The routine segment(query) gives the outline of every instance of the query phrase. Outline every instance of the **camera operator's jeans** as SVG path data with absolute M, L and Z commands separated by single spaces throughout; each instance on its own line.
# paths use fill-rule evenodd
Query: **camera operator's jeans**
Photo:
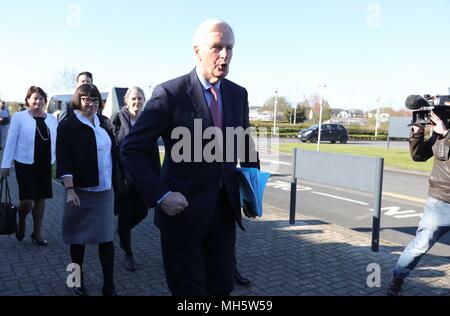
M 394 276 L 402 279 L 406 278 L 418 263 L 423 255 L 446 233 L 450 230 L 450 204 L 428 196 L 424 209 L 424 213 L 417 230 L 415 239 L 410 242 L 401 255 L 393 272 Z

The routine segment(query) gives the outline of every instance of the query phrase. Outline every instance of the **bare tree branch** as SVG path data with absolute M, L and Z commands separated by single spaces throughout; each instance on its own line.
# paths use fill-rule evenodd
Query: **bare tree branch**
M 53 92 L 62 91 L 70 91 L 70 90 L 75 88 L 76 84 L 76 77 L 78 73 L 78 72 L 75 68 L 71 68 L 65 67 L 65 68 L 59 71 L 55 77 L 53 81 L 52 88 Z

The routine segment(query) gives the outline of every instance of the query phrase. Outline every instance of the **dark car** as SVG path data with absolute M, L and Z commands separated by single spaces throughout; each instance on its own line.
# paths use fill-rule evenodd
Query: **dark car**
M 344 126 L 339 124 L 322 124 L 321 135 L 321 141 L 330 141 L 331 143 L 335 143 L 338 141 L 341 143 L 346 143 L 348 140 L 348 132 Z M 314 125 L 298 132 L 298 138 L 303 142 L 308 142 L 316 143 L 318 138 L 318 125 Z

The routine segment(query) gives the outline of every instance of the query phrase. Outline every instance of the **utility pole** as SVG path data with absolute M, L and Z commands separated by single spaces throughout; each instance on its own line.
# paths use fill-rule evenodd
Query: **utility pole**
M 322 118 L 323 107 L 324 91 L 325 87 L 326 89 L 326 84 L 322 84 L 324 85 L 319 85 L 320 99 L 320 106 L 319 123 L 318 132 L 317 147 L 317 151 L 320 151 L 320 149 L 321 134 Z
M 375 121 L 375 138 L 377 138 L 379 125 L 380 125 L 379 117 L 380 113 L 379 114 L 380 110 L 379 103 L 381 99 L 380 97 L 377 97 L 377 107 Z
M 295 104 L 294 105 L 294 124 L 296 124 L 296 113 L 297 107 L 300 102 L 300 100 L 297 100 L 299 101 Z M 299 96 L 299 89 L 300 88 L 296 87 L 296 93 L 297 91 L 296 95 Z
M 273 135 L 277 134 L 276 133 L 276 125 L 277 109 L 277 105 L 278 99 L 277 101 L 278 88 L 275 88 L 275 93 L 274 110 L 273 131 Z
M 150 99 L 153 91 L 153 83 L 154 82 L 150 81 L 148 86 L 149 90 L 149 95 L 148 99 Z

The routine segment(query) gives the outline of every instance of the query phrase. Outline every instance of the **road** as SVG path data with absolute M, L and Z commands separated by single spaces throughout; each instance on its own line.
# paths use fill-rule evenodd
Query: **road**
M 421 218 L 428 189 L 428 174 L 421 172 L 407 172 L 385 168 L 383 176 L 383 186 L 382 209 L 380 238 L 386 240 L 399 243 L 405 246 L 413 239 L 418 223 Z M 327 186 L 316 183 L 300 181 L 297 190 L 297 214 L 303 214 L 321 220 L 371 235 L 372 219 L 372 210 L 375 198 L 371 194 Z M 264 203 L 286 210 L 286 222 L 289 218 L 291 167 L 291 156 L 267 149 L 266 142 L 260 139 L 259 149 L 261 161 L 261 169 L 272 173 L 264 195 Z M 448 234 L 429 252 L 435 255 L 446 256 L 450 253 L 450 234 Z M 374 146 L 387 145 L 381 142 L 350 142 L 348 144 Z M 391 148 L 408 148 L 408 142 L 391 142 Z M 292 139 L 279 139 L 279 143 L 296 141 Z M 165 150 L 160 146 L 161 151 Z
M 428 190 L 428 178 L 429 174 L 424 172 L 403 171 L 394 169 L 386 168 L 385 166 L 383 177 L 383 191 L 387 192 L 387 194 L 392 194 L 405 195 L 412 199 L 417 199 L 422 200 L 426 199 Z M 277 152 L 269 152 L 260 151 L 261 155 L 262 165 L 270 172 L 277 175 L 290 175 L 292 168 L 292 157 L 289 155 Z
M 418 223 L 421 218 L 428 189 L 428 175 L 424 173 L 414 173 L 391 170 L 384 170 L 383 187 L 382 210 L 380 238 L 405 245 L 414 237 Z M 372 220 L 372 210 L 374 203 L 374 197 L 370 194 L 308 182 L 300 181 L 297 188 L 297 214 L 302 214 L 364 233 L 371 234 Z M 291 156 L 274 153 L 261 153 L 262 168 L 273 174 L 267 186 L 264 196 L 264 202 L 282 209 L 286 209 L 286 220 L 289 219 Z M 447 256 L 450 252 L 450 235 L 446 235 L 429 253 L 441 256 Z

